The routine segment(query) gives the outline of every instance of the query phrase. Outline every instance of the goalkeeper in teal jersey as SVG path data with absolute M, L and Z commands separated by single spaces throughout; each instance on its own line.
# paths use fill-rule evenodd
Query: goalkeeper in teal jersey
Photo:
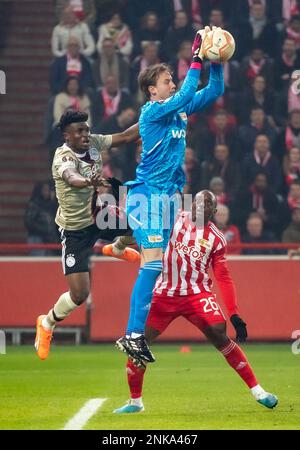
M 211 64 L 209 83 L 205 88 L 197 92 L 202 60 L 202 41 L 205 34 L 211 29 L 207 28 L 197 32 L 193 45 L 193 61 L 180 90 L 175 93 L 175 85 L 172 79 L 171 69 L 165 64 L 158 64 L 147 68 L 139 75 L 139 84 L 148 101 L 143 107 L 139 121 L 139 130 L 142 141 L 141 161 L 136 170 L 136 180 L 127 183 L 129 190 L 127 198 L 127 211 L 129 224 L 134 231 L 134 236 L 141 251 L 141 267 L 131 296 L 130 313 L 126 334 L 116 342 L 117 347 L 132 357 L 152 363 L 155 359 L 148 346 L 144 336 L 144 326 L 151 303 L 152 293 L 156 280 L 162 269 L 162 255 L 167 245 L 177 210 L 175 193 L 182 193 L 185 182 L 185 176 L 182 168 L 186 145 L 185 138 L 188 116 L 206 107 L 223 94 L 224 90 L 223 70 L 220 64 Z M 135 215 L 137 204 L 143 197 L 143 205 L 142 212 L 137 216 Z M 169 214 L 166 226 L 163 220 L 167 209 Z M 163 200 L 153 204 L 156 196 Z

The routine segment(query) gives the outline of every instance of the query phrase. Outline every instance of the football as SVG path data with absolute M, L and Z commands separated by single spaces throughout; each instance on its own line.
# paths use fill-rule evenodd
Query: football
M 228 31 L 218 28 L 217 29 L 210 31 L 206 36 L 203 43 L 204 56 L 209 60 L 213 62 L 224 62 L 229 60 L 233 56 L 235 49 L 235 41 L 232 35 Z

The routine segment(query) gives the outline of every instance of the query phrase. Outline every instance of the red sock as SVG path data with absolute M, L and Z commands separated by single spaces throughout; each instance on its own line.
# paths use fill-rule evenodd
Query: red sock
M 229 344 L 220 350 L 223 355 L 226 359 L 228 363 L 238 374 L 242 378 L 249 388 L 256 386 L 258 382 L 248 361 L 247 360 L 246 356 L 242 350 L 234 341 L 230 340 Z
M 142 391 L 144 374 L 146 369 L 142 369 L 135 366 L 132 360 L 128 359 L 126 366 L 127 377 L 128 383 L 130 389 L 131 397 L 132 399 L 138 398 L 142 396 Z

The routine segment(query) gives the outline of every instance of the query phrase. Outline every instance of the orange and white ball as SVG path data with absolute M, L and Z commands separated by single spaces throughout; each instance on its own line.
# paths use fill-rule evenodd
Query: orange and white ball
M 232 35 L 228 31 L 218 28 L 217 29 L 210 31 L 206 36 L 203 43 L 203 51 L 205 58 L 213 62 L 224 62 L 229 60 L 233 55 L 235 51 L 235 41 Z

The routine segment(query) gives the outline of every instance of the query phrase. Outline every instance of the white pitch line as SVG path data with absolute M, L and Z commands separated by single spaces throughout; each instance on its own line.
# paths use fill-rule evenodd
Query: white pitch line
M 62 430 L 81 430 L 92 416 L 94 415 L 107 399 L 105 398 L 94 398 L 96 399 L 91 399 L 84 404 L 84 405 L 75 416 L 70 419 L 66 424 Z

